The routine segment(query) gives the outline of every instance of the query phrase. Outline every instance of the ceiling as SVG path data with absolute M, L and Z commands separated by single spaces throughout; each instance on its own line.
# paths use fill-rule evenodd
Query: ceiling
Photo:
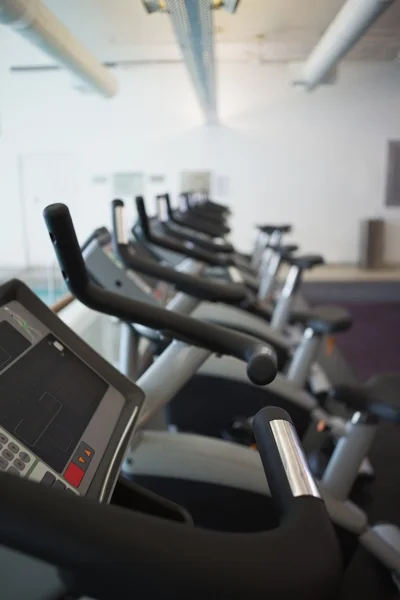
M 237 13 L 233 16 L 222 10 L 214 11 L 214 26 L 216 37 L 216 53 L 219 60 L 255 60 L 277 62 L 287 62 L 305 59 L 319 38 L 343 4 L 344 0 L 241 0 Z M 87 47 L 102 61 L 147 61 L 180 60 L 180 55 L 168 16 L 164 14 L 147 14 L 140 0 L 43 0 L 46 4 Z M 354 60 L 393 60 L 400 54 L 400 0 L 386 11 L 348 56 Z M 14 66 L 27 66 L 51 64 L 52 60 L 18 36 L 2 27 L 0 31 L 0 47 L 5 50 L 8 64 Z

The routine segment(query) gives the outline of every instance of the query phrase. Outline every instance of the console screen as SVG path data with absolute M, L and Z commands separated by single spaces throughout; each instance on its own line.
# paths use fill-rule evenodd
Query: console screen
M 0 424 L 41 459 L 57 472 L 61 473 L 109 386 L 103 380 L 50 333 L 4 372 L 0 376 Z M 0 362 L 6 360 L 7 356 L 17 357 L 31 344 L 5 320 L 0 325 Z

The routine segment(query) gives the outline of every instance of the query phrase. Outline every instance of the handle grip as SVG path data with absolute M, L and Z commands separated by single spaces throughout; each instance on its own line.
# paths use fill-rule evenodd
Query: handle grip
M 152 237 L 150 229 L 149 221 L 146 210 L 143 196 L 137 196 L 135 199 L 136 206 L 138 214 L 139 221 L 144 235 L 149 241 L 152 241 Z
M 105 240 L 109 241 L 110 238 L 109 233 L 106 227 L 102 227 L 95 229 L 92 233 L 85 241 L 81 246 L 81 250 L 82 252 L 91 244 L 93 240 Z
M 173 220 L 172 210 L 169 195 L 167 193 L 163 195 L 157 196 L 157 200 L 159 208 L 159 220 L 163 223 L 165 232 L 170 235 L 186 242 L 192 242 L 200 248 L 208 252 L 214 253 L 231 254 L 235 252 L 235 248 L 231 244 L 226 242 L 222 243 L 217 243 L 192 230 L 193 232 L 186 228 L 182 225 L 179 229 L 172 229 L 168 224 L 168 220 Z M 166 212 L 162 210 L 160 203 L 165 203 L 167 211 Z
M 287 506 L 298 496 L 309 496 L 320 498 L 318 489 L 310 470 L 292 421 L 289 415 L 285 410 L 274 407 L 265 407 L 253 418 L 253 429 L 257 445 L 268 481 L 272 485 L 281 504 Z
M 245 286 L 237 283 L 229 285 L 219 283 L 206 278 L 184 273 L 160 264 L 155 261 L 142 258 L 133 253 L 130 246 L 126 243 L 124 221 L 124 203 L 120 200 L 112 201 L 113 243 L 114 251 L 126 268 L 161 280 L 173 284 L 178 290 L 200 299 L 215 302 L 222 302 L 237 305 L 246 300 L 248 294 Z
M 147 214 L 143 197 L 140 196 L 135 199 L 140 224 L 143 234 L 147 241 L 158 246 L 211 265 L 225 267 L 233 264 L 232 258 L 221 257 L 215 254 L 195 247 L 186 245 L 168 236 L 162 236 L 154 234 L 151 229 L 149 219 Z
M 269 346 L 250 336 L 241 334 L 163 309 L 132 300 L 118 294 L 109 292 L 90 282 L 81 253 L 68 207 L 62 204 L 53 204 L 44 209 L 44 217 L 65 280 L 70 290 L 82 303 L 99 312 L 115 316 L 126 322 L 139 323 L 153 329 L 171 333 L 174 338 L 202 347 L 221 355 L 230 355 L 247 362 L 247 373 L 250 380 L 257 385 L 266 385 L 274 379 L 277 371 L 275 352 Z

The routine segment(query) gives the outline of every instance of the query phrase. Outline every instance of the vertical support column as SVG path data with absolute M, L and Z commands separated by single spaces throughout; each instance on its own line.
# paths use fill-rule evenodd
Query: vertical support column
M 138 345 L 139 337 L 137 333 L 130 324 L 121 321 L 120 328 L 120 339 L 119 362 L 119 370 L 127 377 L 133 381 L 135 381 L 137 376 L 137 370 L 139 362 L 138 349 Z
M 251 260 L 251 265 L 254 269 L 258 269 L 260 266 L 264 250 L 269 241 L 269 235 L 265 233 L 260 231 L 258 234 L 255 244 Z
M 301 340 L 293 356 L 288 369 L 287 378 L 289 380 L 301 389 L 304 388 L 310 375 L 312 366 L 317 357 L 323 338 L 323 336 L 315 334 L 312 328 L 308 327 L 304 332 Z
M 282 259 L 281 255 L 277 252 L 274 252 L 264 273 L 260 282 L 260 285 L 258 293 L 258 299 L 261 301 L 266 301 L 273 291 L 275 286 L 277 274 L 278 274 Z
M 288 323 L 294 297 L 301 280 L 302 270 L 297 267 L 294 264 L 290 269 L 286 279 L 271 319 L 271 328 L 281 333 Z
M 354 414 L 351 423 L 350 430 L 347 435 L 340 438 L 333 453 L 323 476 L 322 480 L 324 487 L 328 489 L 336 499 L 343 501 L 347 499 L 354 483 L 358 475 L 360 467 L 363 461 L 367 456 L 376 434 L 378 424 L 378 420 L 375 416 L 358 412 Z

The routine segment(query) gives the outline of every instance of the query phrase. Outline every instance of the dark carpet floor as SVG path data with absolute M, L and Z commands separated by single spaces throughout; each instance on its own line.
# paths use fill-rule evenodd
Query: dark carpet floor
M 343 356 L 350 364 L 358 380 L 363 381 L 375 374 L 391 371 L 400 371 L 400 303 L 350 303 L 345 305 L 353 317 L 353 326 L 350 331 L 337 336 L 336 343 Z M 372 522 L 383 521 L 391 521 L 400 526 L 400 431 L 397 425 L 385 423 L 380 426 L 378 434 L 370 454 L 371 461 L 376 471 L 376 480 L 363 490 L 357 490 L 355 496 L 366 510 Z
M 388 372 L 400 372 L 400 303 L 362 302 L 337 302 L 349 310 L 353 317 L 353 325 L 350 331 L 336 336 L 336 345 L 342 356 L 349 364 L 357 380 L 361 382 L 376 374 Z M 377 436 L 369 455 L 377 477 L 372 483 L 357 487 L 353 490 L 352 499 L 366 511 L 371 523 L 392 522 L 400 527 L 400 427 L 390 423 L 381 423 Z M 346 600 L 357 597 L 368 599 L 391 600 L 400 596 L 391 581 L 389 575 L 370 554 L 360 548 L 347 575 L 341 599 Z
M 350 331 L 336 336 L 337 345 L 344 356 L 349 362 L 357 378 L 362 381 L 375 374 L 391 371 L 400 371 L 400 303 L 361 303 L 340 304 L 349 310 L 353 317 L 353 325 Z
M 336 335 L 336 345 L 344 359 L 348 362 L 358 381 L 362 382 L 375 374 L 389 372 L 400 372 L 400 303 L 359 302 L 340 302 L 340 305 L 348 309 L 353 316 L 353 326 L 348 332 Z M 367 512 L 371 522 L 390 521 L 400 525 L 400 427 L 390 423 L 382 423 L 370 453 L 370 458 L 376 472 L 375 481 L 361 489 L 356 489 L 353 497 Z

